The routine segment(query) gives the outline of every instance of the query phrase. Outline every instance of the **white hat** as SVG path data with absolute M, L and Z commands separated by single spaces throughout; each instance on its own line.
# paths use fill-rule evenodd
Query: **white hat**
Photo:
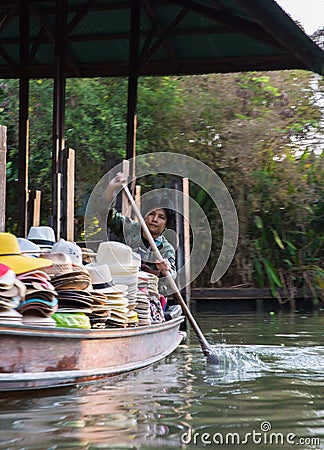
M 93 290 L 97 292 L 107 293 L 105 294 L 120 292 L 124 293 L 128 291 L 128 286 L 121 284 L 115 285 L 113 281 L 111 273 L 108 265 L 106 264 L 96 266 L 92 264 L 89 264 L 86 266 L 90 276 Z
M 78 245 L 73 242 L 69 241 L 67 241 L 61 238 L 58 242 L 53 245 L 51 252 L 55 252 L 64 253 L 70 256 L 71 259 L 74 264 L 81 266 L 83 265 L 82 260 L 82 249 Z
M 55 242 L 56 240 L 54 231 L 51 227 L 47 226 L 32 226 L 29 231 L 27 238 L 29 240 L 36 244 L 41 248 L 51 248 Z
M 13 285 L 16 278 L 16 275 L 14 271 L 10 269 L 6 272 L 7 273 L 1 275 L 0 278 L 0 288 L 6 290 L 6 289 L 10 289 Z
M 20 237 L 17 238 L 19 245 L 19 247 L 22 253 L 26 253 L 27 256 L 37 257 L 40 255 L 41 251 L 39 245 L 27 239 Z
M 100 243 L 97 251 L 96 261 L 96 265 L 106 264 L 110 266 L 120 265 L 121 266 L 131 266 L 135 265 L 133 259 L 133 253 L 131 248 L 125 244 L 119 242 L 113 241 L 106 241 Z

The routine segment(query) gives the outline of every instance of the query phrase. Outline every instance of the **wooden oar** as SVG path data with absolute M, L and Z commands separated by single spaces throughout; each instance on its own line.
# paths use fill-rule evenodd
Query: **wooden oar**
M 181 306 L 184 313 L 190 323 L 196 334 L 200 343 L 202 350 L 208 361 L 213 364 L 218 364 L 219 360 L 218 357 L 206 339 L 199 327 L 196 321 L 192 315 L 179 290 L 172 276 L 168 270 L 165 275 L 168 281 L 170 286 L 176 297 L 178 302 Z M 135 214 L 140 222 L 144 233 L 158 261 L 162 262 L 163 258 L 142 216 L 140 211 L 131 194 L 128 188 L 127 184 L 123 183 L 123 188 L 130 202 Z

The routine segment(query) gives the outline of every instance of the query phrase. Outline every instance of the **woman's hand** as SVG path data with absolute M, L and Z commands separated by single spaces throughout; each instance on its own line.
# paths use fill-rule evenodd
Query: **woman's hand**
M 127 183 L 127 176 L 121 172 L 118 172 L 116 176 L 109 182 L 109 185 L 115 189 L 116 190 L 121 187 L 124 183 Z
M 159 261 L 156 262 L 156 266 L 163 276 L 165 276 L 167 272 L 169 272 L 171 268 L 171 265 L 168 259 L 164 259 L 164 260 L 159 262 Z
M 108 202 L 110 202 L 113 200 L 116 189 L 117 190 L 125 183 L 127 183 L 127 176 L 125 176 L 122 172 L 118 172 L 116 176 L 110 181 L 103 194 L 103 198 Z

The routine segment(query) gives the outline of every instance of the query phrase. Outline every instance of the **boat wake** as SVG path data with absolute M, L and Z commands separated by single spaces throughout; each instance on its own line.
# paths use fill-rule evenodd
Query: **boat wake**
M 213 349 L 218 358 L 219 362 L 217 365 L 207 364 L 205 368 L 207 376 L 214 382 L 233 383 L 239 381 L 248 381 L 260 377 L 267 370 L 267 366 L 253 349 L 247 348 L 240 346 L 230 346 L 226 344 L 213 345 Z
M 274 375 L 302 379 L 306 378 L 315 380 L 321 378 L 324 370 L 324 348 L 320 346 L 310 347 L 298 347 L 247 345 L 233 346 L 226 344 L 213 345 L 213 348 L 219 360 L 219 365 L 206 364 L 205 369 L 205 374 L 211 383 L 234 383 L 240 381 L 250 381 L 265 376 Z

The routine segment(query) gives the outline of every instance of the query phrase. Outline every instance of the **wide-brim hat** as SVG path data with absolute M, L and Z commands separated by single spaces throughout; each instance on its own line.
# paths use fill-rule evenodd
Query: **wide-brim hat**
M 0 277 L 1 277 L 6 274 L 9 270 L 12 270 L 5 264 L 0 263 Z
M 97 252 L 96 260 L 95 261 L 96 265 L 101 265 L 106 264 L 109 266 L 114 266 L 118 265 L 125 266 L 130 266 L 134 264 L 133 259 L 133 253 L 131 248 L 125 244 L 115 241 L 105 241 L 100 243 Z
M 51 227 L 47 226 L 32 226 L 29 230 L 27 237 L 27 239 L 33 242 L 39 246 L 41 248 L 52 248 L 52 247 L 56 241 L 54 230 Z
M 2 232 L 4 233 L 0 233 L 0 262 L 6 265 L 16 273 L 16 274 L 20 274 L 43 268 L 48 267 L 52 265 L 52 261 L 44 258 L 36 258 L 28 256 L 22 255 L 21 252 L 18 241 L 16 236 L 10 233 Z
M 26 253 L 27 257 L 28 256 L 38 257 L 40 255 L 41 251 L 40 247 L 35 243 L 27 239 L 20 237 L 17 238 L 19 245 L 20 249 L 23 254 Z
M 102 293 L 109 294 L 121 292 L 127 292 L 129 286 L 122 284 L 114 284 L 110 270 L 107 264 L 98 265 L 88 264 L 87 269 L 89 273 L 92 285 L 92 290 L 96 292 L 100 292 Z

